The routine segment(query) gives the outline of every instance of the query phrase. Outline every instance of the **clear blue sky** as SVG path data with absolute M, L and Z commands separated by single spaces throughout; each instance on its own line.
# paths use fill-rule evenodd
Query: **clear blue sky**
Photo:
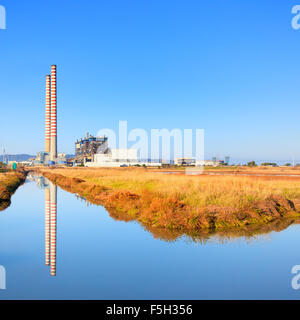
M 249 1 L 233 0 L 88 0 L 84 1 L 64 0 L 41 1 L 25 0 L 0 0 L 7 10 L 7 30 L 0 30 L 0 106 L 1 110 L 0 137 L 0 149 L 4 145 L 9 153 L 36 153 L 44 148 L 44 76 L 49 73 L 50 65 L 54 63 L 58 65 L 58 128 L 59 132 L 58 147 L 60 152 L 74 153 L 74 140 L 89 132 L 95 134 L 102 128 L 117 128 L 119 120 L 128 120 L 129 129 L 138 128 L 196 128 L 205 129 L 206 157 L 231 155 L 234 159 L 291 160 L 293 156 L 300 162 L 299 140 L 300 136 L 300 76 L 300 31 L 291 29 L 292 7 L 299 2 L 286 0 L 253 0 Z

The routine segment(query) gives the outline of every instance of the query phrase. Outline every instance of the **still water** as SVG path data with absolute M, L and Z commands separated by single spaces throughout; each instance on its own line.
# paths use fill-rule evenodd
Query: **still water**
M 293 225 L 281 232 L 275 232 L 249 239 L 241 238 L 228 241 L 220 241 L 212 238 L 207 243 L 196 243 L 184 237 L 172 242 L 156 239 L 138 223 L 117 221 L 111 218 L 103 207 L 90 205 L 81 199 L 56 187 L 38 178 L 38 182 L 29 180 L 13 195 L 11 207 L 0 213 L 0 263 L 6 270 L 6 290 L 0 290 L 0 299 L 300 299 L 300 291 L 293 290 L 291 283 L 293 276 L 290 271 L 294 265 L 300 265 L 300 225 Z M 52 209 L 51 222 L 49 214 Z

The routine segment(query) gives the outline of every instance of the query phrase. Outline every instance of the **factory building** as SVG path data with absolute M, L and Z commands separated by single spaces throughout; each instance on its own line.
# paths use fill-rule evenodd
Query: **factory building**
M 92 162 L 85 161 L 85 166 L 92 167 L 117 167 L 124 166 L 135 165 L 139 164 L 138 155 L 138 153 L 136 149 L 108 149 L 108 151 L 106 154 L 100 153 L 94 155 L 93 160 Z
M 193 158 L 189 158 L 185 157 L 187 158 L 176 158 L 174 162 L 175 165 L 184 166 L 195 166 L 196 164 L 196 160 Z
M 75 164 L 82 164 L 88 167 L 116 167 L 134 165 L 140 164 L 138 157 L 138 151 L 135 149 L 110 149 L 108 146 L 108 138 L 104 136 L 105 137 L 95 137 L 91 135 L 87 134 L 86 137 L 76 141 L 75 144 Z
M 105 137 L 95 137 L 91 135 L 87 134 L 86 137 L 76 141 L 75 144 L 75 165 L 83 165 L 87 167 L 118 167 L 139 165 L 156 166 L 161 166 L 161 163 L 155 163 L 141 162 L 138 157 L 138 149 L 118 149 L 114 148 L 110 149 L 108 145 L 108 138 L 104 136 Z
M 226 162 L 222 160 L 217 160 L 217 158 L 213 158 L 212 160 L 197 160 L 197 161 L 193 158 L 176 158 L 174 164 L 180 166 L 213 166 L 215 167 L 220 166 L 226 164 Z
M 224 161 L 220 160 L 216 160 L 214 159 L 212 160 L 206 160 L 196 161 L 196 166 L 212 166 L 216 167 L 219 166 L 224 165 Z
M 224 161 L 226 165 L 229 165 L 230 161 L 230 157 L 228 156 L 226 156 L 225 159 L 225 161 Z
M 75 161 L 78 163 L 82 163 L 86 161 L 90 161 L 88 162 L 94 161 L 94 155 L 99 154 L 107 154 L 108 152 L 108 138 L 106 137 L 95 137 L 91 135 L 90 136 L 88 133 L 86 137 L 76 141 L 75 144 Z
M 138 162 L 138 154 L 137 149 L 111 149 L 110 152 L 112 161 L 115 162 L 127 162 L 131 163 L 134 162 L 134 163 Z

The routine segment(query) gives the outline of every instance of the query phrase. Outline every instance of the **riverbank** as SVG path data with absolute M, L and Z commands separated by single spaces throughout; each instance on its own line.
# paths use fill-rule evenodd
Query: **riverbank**
M 40 168 L 39 172 L 56 184 L 69 192 L 76 193 L 93 203 L 103 205 L 114 219 L 126 221 L 136 220 L 145 226 L 148 230 L 161 229 L 167 230 L 181 234 L 196 234 L 200 232 L 220 232 L 231 229 L 236 230 L 248 229 L 252 230 L 269 229 L 266 225 L 276 225 L 281 224 L 292 223 L 300 218 L 300 177 L 267 177 L 213 176 L 202 175 L 193 176 L 158 173 L 148 169 L 140 168 L 95 169 L 81 168 L 68 168 L 56 169 Z
M 6 172 L 1 172 L 0 175 L 0 211 L 2 211 L 9 207 L 11 203 L 11 197 L 19 186 L 25 182 L 26 176 L 26 172 L 22 171 L 8 171 Z

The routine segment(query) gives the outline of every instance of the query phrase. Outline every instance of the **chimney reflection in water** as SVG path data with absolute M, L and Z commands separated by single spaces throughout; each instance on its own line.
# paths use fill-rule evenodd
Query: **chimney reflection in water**
M 51 274 L 52 276 L 56 276 L 56 237 L 57 229 L 56 231 L 57 225 L 57 186 L 50 182 L 50 234 L 50 264 Z
M 47 179 L 41 177 L 39 183 L 40 187 L 45 188 L 45 264 L 50 267 L 50 272 L 52 276 L 56 276 L 56 247 L 57 225 L 57 186 Z
M 45 190 L 45 263 L 48 267 L 50 264 L 50 189 L 46 187 Z

